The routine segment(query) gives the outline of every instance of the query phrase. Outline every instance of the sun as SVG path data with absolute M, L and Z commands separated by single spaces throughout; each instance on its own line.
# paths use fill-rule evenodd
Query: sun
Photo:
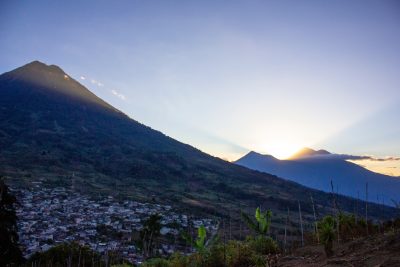
M 273 142 L 266 144 L 262 145 L 260 148 L 261 153 L 271 155 L 279 159 L 287 159 L 301 149 L 302 147 L 301 145 L 288 142 L 280 141 L 282 142 Z

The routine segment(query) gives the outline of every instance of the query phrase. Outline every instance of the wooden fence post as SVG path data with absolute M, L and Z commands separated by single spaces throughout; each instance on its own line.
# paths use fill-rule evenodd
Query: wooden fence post
M 302 221 L 301 208 L 299 200 L 298 203 L 299 211 L 299 215 L 301 230 L 302 246 L 304 246 L 304 238 L 303 225 Z
M 366 228 L 367 232 L 367 236 L 369 236 L 368 217 L 368 181 L 366 184 L 366 197 L 365 206 L 366 204 L 365 212 Z
M 318 225 L 316 216 L 316 212 L 314 203 L 313 198 L 311 193 L 310 196 L 312 204 L 314 217 L 314 228 L 317 240 L 318 245 L 319 243 L 319 238 Z

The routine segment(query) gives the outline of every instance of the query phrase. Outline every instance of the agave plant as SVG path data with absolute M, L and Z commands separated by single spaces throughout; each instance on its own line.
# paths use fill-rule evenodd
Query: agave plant
M 325 252 L 327 256 L 328 257 L 332 256 L 333 252 L 332 248 L 333 246 L 333 242 L 335 238 L 335 219 L 331 216 L 326 216 L 318 223 L 318 227 L 321 241 L 324 246 Z

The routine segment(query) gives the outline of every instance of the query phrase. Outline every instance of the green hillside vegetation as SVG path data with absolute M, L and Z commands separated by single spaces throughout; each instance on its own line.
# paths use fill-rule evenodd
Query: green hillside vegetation
M 29 258 L 25 264 L 27 266 L 80 266 L 84 267 L 97 266 L 108 266 L 108 261 L 116 261 L 112 255 L 107 257 L 107 259 L 96 253 L 89 248 L 75 243 L 66 243 L 55 246 L 44 252 L 37 253 L 33 255 Z
M 257 208 L 254 220 L 246 215 L 242 217 L 254 234 L 247 236 L 245 240 L 230 240 L 222 243 L 221 239 L 212 243 L 208 246 L 191 254 L 187 255 L 176 253 L 172 255 L 167 259 L 163 258 L 153 258 L 145 262 L 143 266 L 150 267 L 196 267 L 241 266 L 245 267 L 250 266 L 279 266 L 280 259 L 292 253 L 292 251 L 285 252 L 278 244 L 278 240 L 272 239 L 268 234 L 268 225 L 269 211 L 263 213 Z M 383 224 L 374 224 L 370 222 L 367 225 L 363 219 L 357 218 L 351 214 L 341 214 L 337 217 L 327 215 L 318 222 L 318 236 L 316 232 L 306 233 L 311 237 L 304 246 L 324 246 L 325 251 L 327 258 L 334 256 L 333 245 L 338 246 L 349 241 L 367 237 L 373 237 L 386 235 L 396 237 L 400 231 L 400 219 L 389 221 Z M 340 226 L 336 228 L 338 221 Z M 360 244 L 360 249 L 362 248 L 362 244 Z M 339 241 L 337 237 L 341 237 Z M 396 244 L 400 245 L 398 241 Z

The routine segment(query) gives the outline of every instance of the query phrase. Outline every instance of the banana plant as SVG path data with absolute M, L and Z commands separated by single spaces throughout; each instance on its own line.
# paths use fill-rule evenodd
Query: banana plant
M 205 229 L 204 225 L 201 225 L 198 229 L 198 235 L 194 243 L 194 246 L 197 251 L 203 251 L 205 247 L 206 231 L 206 227 Z
M 250 229 L 254 230 L 257 234 L 262 235 L 267 235 L 268 233 L 271 222 L 272 212 L 268 210 L 264 212 L 263 213 L 259 207 L 256 209 L 255 216 L 255 221 L 250 218 L 247 214 L 243 213 L 241 214 L 243 219 Z
M 206 229 L 203 224 L 198 229 L 197 238 L 193 242 L 193 238 L 189 235 L 187 233 L 183 233 L 182 237 L 186 240 L 187 243 L 192 244 L 190 245 L 196 249 L 196 251 L 201 252 L 205 250 L 206 244 Z

